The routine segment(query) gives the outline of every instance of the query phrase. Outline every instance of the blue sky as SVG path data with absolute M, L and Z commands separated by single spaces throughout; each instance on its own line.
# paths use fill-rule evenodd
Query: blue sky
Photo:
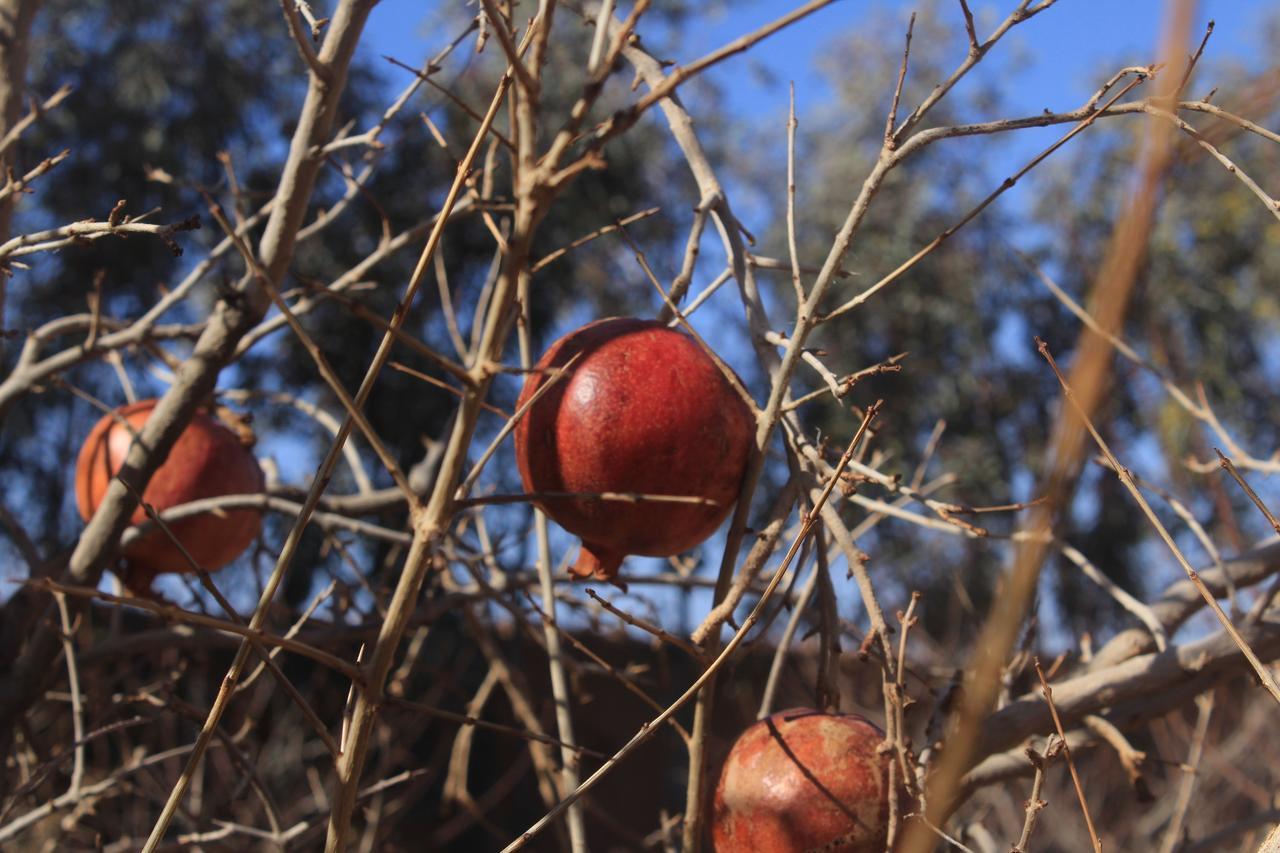
M 1009 89 L 1014 101 L 1032 109 L 1072 106 L 1096 89 L 1099 71 L 1108 72 L 1117 60 L 1143 62 L 1154 56 L 1165 0 L 1060 0 L 1054 7 L 1016 28 L 987 61 L 998 63 L 1013 50 L 1025 51 L 1028 62 Z M 786 80 L 806 81 L 812 57 L 838 31 L 853 28 L 875 11 L 889 11 L 901 17 L 904 25 L 911 12 L 926 4 L 906 0 L 852 1 L 833 4 L 759 46 L 750 55 Z M 1199 37 L 1208 19 L 1217 23 L 1208 54 L 1211 59 L 1236 56 L 1259 63 L 1266 48 L 1258 24 L 1272 3 L 1261 0 L 1202 0 L 1197 5 L 1197 20 L 1193 30 Z M 737 5 L 732 15 L 723 16 L 716 28 L 690 34 L 688 49 L 693 57 L 734 35 L 751 30 L 799 4 L 764 0 Z M 971 1 L 981 38 L 1016 4 L 1011 0 L 994 2 Z M 962 25 L 958 2 L 942 2 L 938 9 L 958 30 Z M 785 94 L 781 85 L 773 93 L 760 89 L 754 94 L 782 102 Z M 752 81 L 737 77 L 746 86 Z
M 1010 89 L 1016 103 L 1036 111 L 1044 106 L 1059 108 L 1075 105 L 1096 88 L 1100 70 L 1110 69 L 1118 59 L 1145 63 L 1155 52 L 1165 0 L 1061 0 L 1052 8 L 1016 29 L 1002 48 L 988 59 L 997 64 L 1015 48 L 1028 60 Z M 927 5 L 915 0 L 842 0 L 814 14 L 731 61 L 715 75 L 732 100 L 766 111 L 785 107 L 787 80 L 795 80 L 800 91 L 820 85 L 813 73 L 813 61 L 836 33 L 855 27 L 876 12 L 900 15 L 904 25 L 910 13 Z M 1216 29 L 1207 55 L 1212 62 L 1233 57 L 1253 66 L 1263 62 L 1269 50 L 1260 23 L 1274 3 L 1267 0 L 1199 0 L 1194 31 L 1199 36 L 1208 20 L 1215 19 Z M 443 39 L 430 32 L 421 0 L 381 0 L 370 20 L 364 48 L 412 62 L 439 47 Z M 798 0 L 739 0 L 683 34 L 682 50 L 672 59 L 691 60 L 800 6 Z M 1015 5 L 1014 0 L 998 2 L 970 1 L 982 36 Z M 942 1 L 937 8 L 958 30 L 961 25 L 959 3 Z M 773 86 L 761 83 L 761 75 L 741 73 L 754 65 L 769 71 L 777 81 Z
M 1118 67 L 1148 64 L 1156 59 L 1166 0 L 1061 0 L 1053 7 L 1013 29 L 983 61 L 973 76 L 1000 81 L 1007 112 L 989 118 L 1036 114 L 1045 109 L 1060 111 L 1079 107 Z M 958 35 L 964 31 L 959 0 L 840 0 L 708 71 L 735 116 L 759 131 L 751 144 L 782 146 L 789 82 L 795 81 L 803 138 L 807 111 L 815 110 L 830 92 L 817 69 L 819 60 L 839 45 L 839 37 L 874 18 L 899 18 L 903 33 L 911 12 L 938 15 Z M 1211 19 L 1216 27 L 1200 69 L 1210 71 L 1200 79 L 1213 79 L 1212 67 L 1232 63 L 1258 70 L 1269 62 L 1272 46 L 1262 25 L 1276 5 L 1272 0 L 1198 0 L 1192 31 L 1195 44 Z M 362 50 L 373 56 L 388 55 L 416 65 L 456 34 L 456 22 L 443 31 L 431 32 L 447 6 L 411 0 L 381 0 L 371 16 Z M 713 9 L 667 44 L 666 33 L 649 41 L 663 43 L 663 57 L 679 62 L 689 62 L 801 6 L 800 0 L 740 0 L 705 4 Z M 1062 126 L 1021 131 L 1003 136 L 1001 160 L 1019 166 L 1063 134 Z M 1016 6 L 1016 0 L 969 0 L 982 39 Z M 760 201 L 752 187 L 730 187 L 739 213 L 755 228 L 769 212 L 754 205 Z M 1028 190 L 1024 181 L 1001 201 L 1001 205 L 1019 205 Z M 393 71 L 387 77 L 398 88 L 406 75 Z M 451 21 L 465 20 L 455 7 Z M 1189 94 L 1198 97 L 1206 93 L 1194 86 Z M 695 97 L 690 103 L 696 114 L 699 105 Z M 464 56 L 468 43 L 453 58 Z

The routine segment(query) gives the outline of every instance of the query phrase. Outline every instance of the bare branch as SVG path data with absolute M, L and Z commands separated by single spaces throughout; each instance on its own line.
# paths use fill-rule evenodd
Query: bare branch
M 329 69 L 321 62 L 309 37 L 302 29 L 302 25 L 299 19 L 299 7 L 291 0 L 280 0 L 280 5 L 290 33 L 303 59 L 313 75 L 322 80 L 327 81 L 329 76 Z
M 1088 412 L 1080 405 L 1075 393 L 1062 374 L 1044 342 L 1037 339 L 1037 344 L 1062 385 L 1066 397 L 1075 407 L 1090 435 L 1105 455 L 1112 468 L 1184 570 L 1222 626 L 1237 644 L 1244 655 L 1256 672 L 1263 687 L 1280 703 L 1280 689 L 1269 669 L 1264 665 L 1237 630 L 1210 591 L 1203 583 L 1143 496 L 1126 469 L 1117 460 L 1090 420 Z
M 1070 750 L 1058 711 L 1053 701 L 1053 692 L 1046 678 L 1038 658 L 1035 658 L 1034 663 L 1044 697 L 1062 745 L 1063 753 L 1069 768 L 1073 783 L 1095 853 L 1101 853 L 1102 846 L 1088 809 L 1087 802 Z

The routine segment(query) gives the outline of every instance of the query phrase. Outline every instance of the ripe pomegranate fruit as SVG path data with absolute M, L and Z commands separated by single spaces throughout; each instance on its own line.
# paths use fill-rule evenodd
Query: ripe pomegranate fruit
M 158 512 L 196 500 L 234 494 L 261 492 L 264 486 L 263 475 L 252 453 L 236 434 L 203 411 L 198 412 L 174 444 L 166 460 L 155 471 L 141 497 Z M 77 504 L 82 518 L 88 521 L 101 503 L 112 478 L 124 462 L 136 433 L 148 419 L 158 400 L 151 399 L 124 406 L 103 417 L 92 429 L 79 452 L 75 480 Z M 168 527 L 195 561 L 207 571 L 215 571 L 229 563 L 250 545 L 261 529 L 261 513 L 251 509 L 235 509 L 216 513 L 206 513 L 170 522 Z M 130 543 L 120 554 L 125 565 L 119 576 L 131 590 L 147 594 L 156 575 L 165 572 L 195 572 L 167 534 L 157 527 Z M 131 517 L 132 524 L 141 524 L 149 518 L 140 505 Z
M 554 521 L 583 540 L 582 551 L 571 573 L 578 577 L 614 578 L 625 555 L 671 556 L 694 547 L 711 535 L 729 513 L 739 490 L 754 437 L 753 414 L 710 356 L 690 337 L 659 322 L 628 318 L 611 318 L 590 323 L 557 340 L 542 357 L 525 383 L 518 405 L 523 405 L 551 376 L 550 372 L 579 356 L 570 371 L 533 404 L 515 429 L 516 458 L 525 490 L 534 493 L 592 493 L 615 492 L 704 498 L 714 503 L 611 500 L 592 497 L 541 497 L 537 502 Z
M 884 732 L 858 714 L 827 713 L 811 709 L 792 709 L 771 715 L 747 728 L 732 748 L 721 773 L 715 794 L 712 830 L 716 853 L 793 853 L 817 848 L 844 853 L 883 853 L 888 834 L 888 753 L 878 753 Z

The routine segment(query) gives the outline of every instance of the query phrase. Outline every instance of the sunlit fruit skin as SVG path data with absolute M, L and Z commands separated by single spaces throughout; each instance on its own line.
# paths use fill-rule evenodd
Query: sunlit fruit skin
M 714 799 L 712 828 L 715 853 L 798 853 L 816 848 L 844 853 L 883 853 L 888 827 L 889 753 L 877 751 L 884 737 L 882 730 L 857 714 L 832 714 L 810 709 L 794 709 L 776 713 L 746 729 L 732 747 L 720 776 Z
M 265 486 L 262 473 L 253 454 L 232 431 L 201 410 L 196 414 L 173 446 L 166 460 L 156 469 L 141 497 L 158 512 L 192 501 L 228 495 L 261 492 Z M 158 401 L 151 399 L 121 407 L 99 420 L 87 437 L 78 456 L 75 485 L 78 510 L 87 522 L 101 503 L 111 480 L 125 460 L 136 432 L 141 430 Z M 231 509 L 220 514 L 206 513 L 174 521 L 167 525 L 195 561 L 206 571 L 216 571 L 231 562 L 253 542 L 261 530 L 261 512 L 253 509 Z M 196 571 L 164 531 L 156 527 L 124 547 L 121 556 L 126 567 L 121 577 L 132 590 L 146 592 L 155 576 L 164 572 L 192 573 Z M 131 517 L 131 524 L 141 524 L 149 519 L 140 505 Z
M 515 430 L 516 456 L 525 491 L 533 493 L 620 493 L 694 497 L 714 503 L 667 502 L 545 497 L 537 502 L 555 522 L 583 540 L 582 552 L 571 572 L 578 577 L 614 578 L 625 555 L 671 556 L 698 546 L 720 526 L 736 499 L 754 440 L 755 422 L 750 409 L 712 358 L 690 337 L 659 322 L 629 318 L 610 318 L 588 324 L 554 342 L 527 379 L 517 407 L 521 406 L 562 367 L 578 356 L 569 372 L 535 401 Z

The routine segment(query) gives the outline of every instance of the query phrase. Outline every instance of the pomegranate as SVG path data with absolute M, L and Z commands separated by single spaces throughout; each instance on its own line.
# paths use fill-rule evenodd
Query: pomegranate
M 846 853 L 883 853 L 888 832 L 888 753 L 878 752 L 884 733 L 861 715 L 828 713 L 810 709 L 792 709 L 774 714 L 750 726 L 735 742 L 723 767 L 715 793 L 712 829 L 716 853 L 797 853 L 815 848 Z
M 192 501 L 226 495 L 261 492 L 264 486 L 263 475 L 252 453 L 235 433 L 200 410 L 173 446 L 166 460 L 156 469 L 141 498 L 158 512 Z M 75 480 L 77 504 L 82 518 L 88 521 L 101 503 L 111 480 L 125 460 L 136 433 L 148 419 L 158 400 L 151 399 L 124 406 L 103 417 L 92 429 L 79 453 Z M 233 560 L 251 544 L 261 530 L 261 514 L 255 509 L 235 509 L 176 520 L 167 526 L 195 561 L 206 571 L 218 570 Z M 164 572 L 195 572 L 166 532 L 156 527 L 125 547 L 121 555 L 125 567 L 120 576 L 131 590 L 147 593 L 155 576 Z M 146 511 L 139 505 L 130 520 L 136 525 L 148 521 Z
M 534 493 L 577 493 L 573 496 L 542 496 L 536 502 L 553 520 L 583 541 L 572 575 L 612 580 L 626 555 L 670 556 L 693 548 L 709 537 L 727 516 L 738 494 L 753 441 L 755 425 L 751 411 L 712 358 L 690 337 L 659 322 L 628 318 L 611 318 L 590 323 L 556 341 L 542 357 L 525 383 L 518 405 L 523 405 L 550 377 L 550 372 L 579 356 L 570 371 L 533 404 L 515 429 L 516 458 L 525 490 Z M 710 502 L 628 501 L 589 496 L 606 492 L 701 498 Z

